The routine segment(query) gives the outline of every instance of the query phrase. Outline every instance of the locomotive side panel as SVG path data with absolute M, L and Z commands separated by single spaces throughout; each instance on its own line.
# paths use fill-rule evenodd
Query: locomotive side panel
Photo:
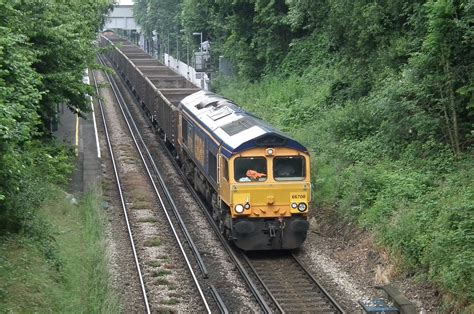
M 172 106 L 173 110 L 170 120 L 163 122 L 169 124 L 166 129 L 172 134 L 170 141 L 176 149 L 179 152 L 178 139 L 180 127 L 180 122 L 179 118 L 180 114 L 178 107 L 179 102 L 185 97 L 189 95 L 194 93 L 200 89 L 195 87 L 193 88 L 178 88 L 164 89 L 160 89 L 160 92 L 163 98 L 167 100 Z
M 207 131 L 197 124 L 188 116 L 185 113 L 181 112 L 182 117 L 186 116 L 188 117 L 181 120 L 184 125 L 182 129 L 180 142 L 182 143 L 184 153 L 188 159 L 189 158 L 200 173 L 204 175 L 204 176 L 201 180 L 202 185 L 209 185 L 209 187 L 204 186 L 200 189 L 207 192 L 204 193 L 210 194 L 210 188 L 217 192 L 218 189 L 217 184 L 217 169 L 218 163 L 217 158 L 220 144 L 210 137 Z

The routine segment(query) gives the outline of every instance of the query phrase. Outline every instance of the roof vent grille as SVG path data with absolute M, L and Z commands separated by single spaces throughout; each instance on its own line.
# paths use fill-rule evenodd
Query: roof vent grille
M 234 121 L 228 124 L 221 127 L 228 135 L 232 136 L 237 134 L 256 125 L 257 125 L 253 119 L 243 118 L 236 121 Z

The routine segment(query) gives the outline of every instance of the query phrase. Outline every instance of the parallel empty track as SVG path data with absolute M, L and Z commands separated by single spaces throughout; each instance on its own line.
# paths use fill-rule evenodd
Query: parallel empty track
M 111 140 L 109 135 L 109 131 L 101 98 L 97 98 L 99 107 L 101 114 L 107 145 L 111 159 L 112 164 L 114 172 L 115 181 L 120 198 L 120 201 L 123 212 L 132 251 L 142 295 L 146 313 L 151 313 L 150 306 L 148 299 L 146 288 L 143 276 L 143 273 L 138 256 L 135 244 L 135 240 L 133 234 L 130 221 L 128 215 L 128 209 L 125 200 L 119 173 Z M 93 70 L 92 72 L 93 84 L 95 87 L 98 96 L 100 95 L 99 86 Z

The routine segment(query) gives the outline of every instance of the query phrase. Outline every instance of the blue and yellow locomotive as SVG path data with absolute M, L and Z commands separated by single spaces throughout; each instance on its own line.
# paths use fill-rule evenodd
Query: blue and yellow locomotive
M 212 214 L 224 235 L 238 247 L 245 250 L 269 250 L 292 249 L 300 247 L 306 238 L 309 225 L 307 219 L 311 199 L 310 162 L 307 148 L 246 112 L 227 99 L 215 94 L 201 90 L 147 54 L 138 47 L 108 32 L 101 37 L 101 45 L 115 47 L 107 52 L 108 57 L 127 84 L 154 125 L 162 134 L 165 141 L 176 155 L 188 179 L 194 184 L 194 188 L 212 204 Z
M 308 228 L 307 215 L 311 198 L 310 167 L 309 154 L 305 147 L 256 118 L 247 113 L 227 99 L 207 91 L 199 91 L 183 99 L 180 104 L 179 137 L 180 156 L 189 179 L 194 182 L 195 188 L 212 202 L 213 217 L 218 222 L 222 232 L 239 247 L 245 250 L 291 249 L 299 247 L 305 240 Z

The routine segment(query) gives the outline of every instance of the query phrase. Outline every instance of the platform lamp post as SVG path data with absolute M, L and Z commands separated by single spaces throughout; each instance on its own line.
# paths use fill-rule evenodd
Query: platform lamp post
M 193 34 L 191 35 L 196 36 L 200 36 L 200 52 L 202 52 L 202 47 L 203 37 L 203 33 L 201 32 L 193 32 Z

